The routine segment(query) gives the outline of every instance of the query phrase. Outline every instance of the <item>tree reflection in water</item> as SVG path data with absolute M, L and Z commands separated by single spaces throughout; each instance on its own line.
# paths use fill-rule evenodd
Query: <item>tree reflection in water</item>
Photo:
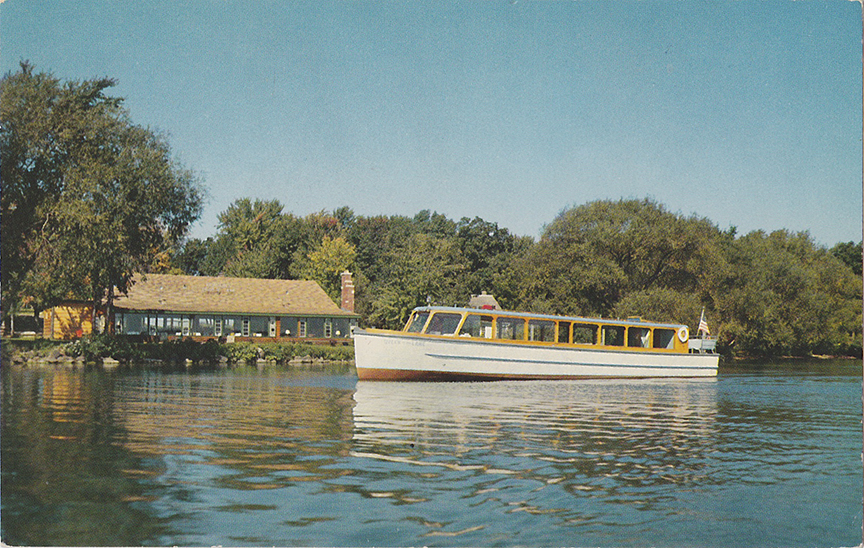
M 292 377 L 293 385 L 250 368 L 227 372 L 169 373 L 158 371 L 120 371 L 4 368 L 2 372 L 3 408 L 2 452 L 3 542 L 15 544 L 112 545 L 173 544 L 189 532 L 197 501 L 207 506 L 206 493 L 212 489 L 247 490 L 275 489 L 296 482 L 320 481 L 349 473 L 331 465 L 350 451 L 352 390 L 303 385 L 302 378 Z M 267 509 L 265 504 L 225 504 L 211 510 L 231 512 Z
M 170 524 L 156 516 L 146 503 L 162 495 L 159 488 L 144 480 L 155 473 L 147 470 L 142 458 L 123 446 L 130 435 L 120 420 L 116 398 L 117 376 L 93 372 L 59 370 L 39 370 L 3 367 L 2 372 L 2 474 L 2 535 L 4 543 L 31 545 L 142 545 L 171 534 Z

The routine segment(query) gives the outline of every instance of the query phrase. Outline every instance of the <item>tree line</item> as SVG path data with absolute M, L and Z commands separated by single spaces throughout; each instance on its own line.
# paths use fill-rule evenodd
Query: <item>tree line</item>
M 825 354 L 860 355 L 862 346 L 862 243 L 842 242 L 829 249 L 816 244 L 807 232 L 757 231 L 739 236 L 734 228 L 722 230 L 707 218 L 677 214 L 651 199 L 601 200 L 566 208 L 545 227 L 539 239 L 512 234 L 505 228 L 477 217 L 454 220 L 426 209 L 413 216 L 361 216 L 346 206 L 301 217 L 288 212 L 280 201 L 240 198 L 219 214 L 217 234 L 205 239 L 187 239 L 188 226 L 200 216 L 203 190 L 199 179 L 173 159 L 165 137 L 132 123 L 120 100 L 106 95 L 113 79 L 64 82 L 23 62 L 20 72 L 7 74 L 0 84 L 0 151 L 2 155 L 2 298 L 4 319 L 21 303 L 41 310 L 67 298 L 102 300 L 116 289 L 126 292 L 134 272 L 316 280 L 338 303 L 340 272 L 351 270 L 356 282 L 355 306 L 365 326 L 401 328 L 413 307 L 428 304 L 461 305 L 483 291 L 493 294 L 504 308 L 537 312 L 612 317 L 637 315 L 647 319 L 696 325 L 703 310 L 720 348 L 731 354 L 761 356 Z
M 830 249 L 817 245 L 807 232 L 755 231 L 739 237 L 734 228 L 722 230 L 705 217 L 677 215 L 651 199 L 601 200 L 567 208 L 545 227 L 539 240 L 512 234 L 505 228 L 477 217 L 454 220 L 426 209 L 412 216 L 357 216 L 348 206 L 300 218 L 285 211 L 280 201 L 241 198 L 220 215 L 218 233 L 210 238 L 188 240 L 164 267 L 185 274 L 314 279 L 338 302 L 340 273 L 347 269 L 355 273 L 357 311 L 368 326 L 401 328 L 413 307 L 429 304 L 465 305 L 472 294 L 493 293 L 504 308 L 536 312 L 611 317 L 641 316 L 646 319 L 681 322 L 695 327 L 703 311 L 723 351 L 741 355 L 765 356 L 823 354 L 860 356 L 862 316 L 861 243 L 840 243 Z

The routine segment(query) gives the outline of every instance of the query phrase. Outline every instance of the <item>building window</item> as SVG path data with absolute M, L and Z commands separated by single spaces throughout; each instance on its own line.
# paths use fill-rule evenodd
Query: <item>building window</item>
M 249 318 L 243 318 L 242 321 L 242 336 L 247 337 L 249 336 L 250 332 L 250 322 Z
M 250 330 L 251 336 L 259 337 L 263 337 L 268 335 L 269 331 L 269 317 L 255 316 L 249 319 L 250 325 Z
M 324 337 L 326 338 L 330 338 L 332 337 L 333 327 L 332 320 L 328 318 L 324 320 Z
M 222 319 L 218 317 L 215 321 L 214 330 L 214 335 L 218 337 L 222 335 Z
M 269 320 L 269 336 L 272 337 L 276 337 L 278 333 L 277 328 L 277 321 L 275 317 L 270 317 Z
M 215 330 L 213 317 L 209 317 L 199 316 L 198 319 L 198 325 L 197 330 L 193 334 L 196 336 L 212 336 Z
M 126 314 L 118 314 L 118 325 L 122 330 L 121 332 L 125 334 L 135 335 L 147 332 L 146 322 L 147 318 L 145 315 L 137 313 L 130 313 Z
M 302 320 L 298 322 L 298 336 L 302 338 L 307 336 L 307 322 Z

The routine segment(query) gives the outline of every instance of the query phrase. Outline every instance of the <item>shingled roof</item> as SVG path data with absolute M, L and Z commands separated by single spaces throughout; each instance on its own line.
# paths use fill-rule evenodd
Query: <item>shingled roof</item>
M 119 309 L 132 310 L 158 310 L 193 313 L 229 313 L 263 315 L 339 316 L 358 317 L 354 313 L 343 310 L 337 306 L 315 281 L 167 275 L 159 274 L 137 274 L 126 296 L 120 295 L 115 299 L 114 306 Z

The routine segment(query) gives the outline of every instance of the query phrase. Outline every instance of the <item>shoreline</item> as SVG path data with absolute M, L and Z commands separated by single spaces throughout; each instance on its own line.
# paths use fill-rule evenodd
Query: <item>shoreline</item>
M 0 347 L 0 366 L 37 367 L 55 366 L 72 368 L 85 367 L 98 367 L 113 369 L 121 366 L 130 368 L 151 367 L 155 369 L 178 368 L 197 368 L 201 369 L 237 367 L 275 367 L 298 368 L 353 367 L 354 361 L 353 346 L 335 346 L 288 342 L 259 344 L 247 342 L 231 343 L 219 343 L 215 341 L 200 343 L 190 340 L 184 340 L 143 343 L 113 340 L 93 340 L 57 341 L 42 339 L 13 339 L 3 338 Z
M 280 367 L 296 369 L 343 367 L 354 367 L 354 346 L 336 346 L 290 342 L 257 344 L 253 342 L 221 343 L 214 341 L 199 343 L 188 339 L 148 343 L 122 341 L 113 347 L 80 339 L 73 341 L 59 341 L 44 339 L 3 338 L 0 347 L 0 365 L 27 367 L 63 366 L 72 368 L 85 367 L 101 367 L 106 369 L 151 367 L 155 369 L 213 369 L 235 367 Z M 735 356 L 721 355 L 721 363 L 729 368 L 768 361 L 796 363 L 805 361 L 854 360 L 861 361 L 862 357 L 822 355 L 800 356 Z

